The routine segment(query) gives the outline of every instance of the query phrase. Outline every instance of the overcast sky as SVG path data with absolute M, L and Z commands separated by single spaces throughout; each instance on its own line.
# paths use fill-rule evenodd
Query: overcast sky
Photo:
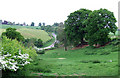
M 67 17 L 70 13 L 80 9 L 80 8 L 84 8 L 89 9 L 93 11 L 93 10 L 97 10 L 101 8 L 105 8 L 109 10 L 110 11 L 114 12 L 114 14 L 117 20 L 118 20 L 118 3 L 120 0 L 0 0 L 0 19 L 3 20 L 7 20 L 12 22 L 21 23 L 25 22 L 29 24 L 31 24 L 31 22 L 35 22 L 35 25 L 38 25 L 39 22 L 44 22 L 48 25 L 52 25 L 55 22 L 64 22 L 67 18 Z

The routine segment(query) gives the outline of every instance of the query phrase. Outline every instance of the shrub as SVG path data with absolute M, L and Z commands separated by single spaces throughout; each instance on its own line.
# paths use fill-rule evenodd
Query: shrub
M 115 46 L 120 44 L 120 39 L 119 38 L 116 38 L 112 39 L 112 40 L 110 44 L 114 45 Z
M 98 60 L 93 60 L 90 62 L 95 63 L 102 63 Z
M 4 31 L 2 34 L 2 36 L 5 36 L 10 39 L 17 39 L 19 41 L 24 41 L 24 37 L 18 32 L 17 32 L 15 28 L 7 28 L 5 33 Z
M 59 43 L 55 42 L 54 47 L 58 48 L 58 44 Z
M 38 47 L 42 47 L 43 45 L 43 41 L 41 39 L 37 39 L 39 40 L 35 41 L 34 45 Z
M 34 49 L 30 48 L 24 48 L 21 43 L 16 40 L 6 39 L 8 38 L 3 36 L 2 41 L 2 45 L 0 45 L 0 55 L 3 55 L 1 56 L 0 57 L 0 64 L 2 64 L 3 71 L 4 70 L 17 71 L 17 69 L 20 69 L 25 65 L 30 63 L 31 59 L 35 59 L 33 58 L 37 56 L 37 55 Z
M 37 54 L 44 54 L 45 52 L 45 50 L 37 50 L 37 52 L 36 50 Z

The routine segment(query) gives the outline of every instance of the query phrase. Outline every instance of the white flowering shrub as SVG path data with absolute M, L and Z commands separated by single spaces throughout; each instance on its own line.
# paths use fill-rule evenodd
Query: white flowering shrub
M 18 41 L 14 40 L 6 39 L 8 38 L 4 37 L 2 39 L 2 46 L 0 43 L 0 66 L 1 64 L 0 70 L 3 70 L 1 69 L 6 70 L 17 71 L 17 69 L 22 69 L 20 68 L 24 67 L 24 65 L 28 64 L 33 60 L 31 59 L 37 55 L 35 51 L 33 49 L 31 52 L 31 49 L 27 49 L 22 46 Z M 32 53 L 33 52 L 35 53 Z M 32 54 L 34 55 L 31 55 Z

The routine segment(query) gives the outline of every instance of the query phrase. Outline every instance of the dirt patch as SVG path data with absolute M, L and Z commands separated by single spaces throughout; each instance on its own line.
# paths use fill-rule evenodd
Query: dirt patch
M 83 48 L 86 48 L 84 47 L 89 46 L 87 43 L 86 45 L 78 46 L 71 49 L 72 50 Z M 107 44 L 100 46 L 102 45 L 92 45 L 95 46 L 97 48 L 103 47 L 109 44 L 111 42 L 105 43 Z
M 104 45 L 93 45 L 97 48 L 103 47 L 109 44 L 111 42 L 108 42 Z
M 87 45 L 89 44 L 85 45 L 84 45 L 72 48 L 71 50 L 73 50 L 83 48 L 90 45 Z
M 65 58 L 57 58 L 60 59 L 67 59 Z

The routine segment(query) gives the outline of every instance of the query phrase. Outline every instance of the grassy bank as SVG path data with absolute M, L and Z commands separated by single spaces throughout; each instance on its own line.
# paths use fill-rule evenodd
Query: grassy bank
M 37 75 L 50 76 L 62 75 L 73 76 L 114 76 L 118 75 L 118 48 L 112 45 L 107 45 L 107 46 L 99 48 L 93 49 L 89 47 L 84 48 L 75 50 L 72 50 L 64 51 L 63 48 L 59 48 L 54 50 L 50 50 L 46 51 L 46 53 L 42 55 L 39 55 L 38 57 L 43 60 L 47 62 L 46 66 L 45 67 L 50 69 L 51 72 L 48 73 L 40 72 L 33 73 L 33 75 Z M 42 74 L 37 74 L 40 73 Z

